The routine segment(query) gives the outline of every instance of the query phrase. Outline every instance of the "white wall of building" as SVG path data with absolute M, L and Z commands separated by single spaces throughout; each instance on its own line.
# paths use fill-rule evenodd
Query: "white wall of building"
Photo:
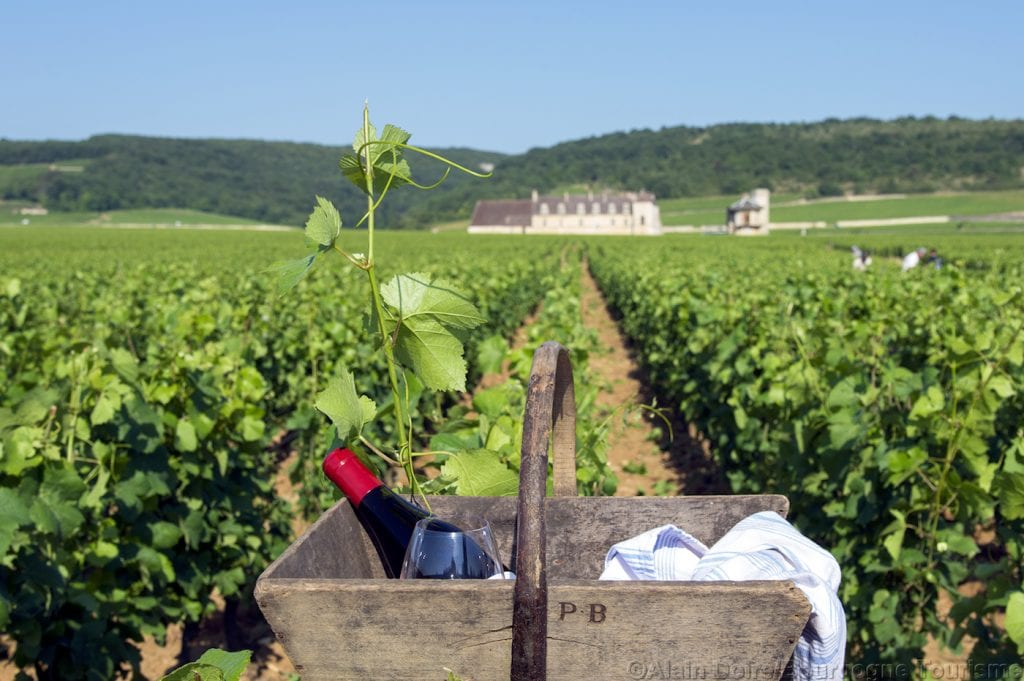
M 758 225 L 766 228 L 770 226 L 770 190 L 763 188 L 758 188 L 753 190 L 751 196 L 752 200 L 762 207 L 762 211 L 758 211 Z
M 548 197 L 540 198 L 535 191 L 532 198 L 533 209 L 528 225 L 470 225 L 470 233 L 506 233 L 598 235 L 603 234 L 626 235 L 661 235 L 660 211 L 654 201 L 647 199 L 649 195 L 627 194 L 616 196 L 579 196 L 571 197 L 567 194 L 559 199 Z

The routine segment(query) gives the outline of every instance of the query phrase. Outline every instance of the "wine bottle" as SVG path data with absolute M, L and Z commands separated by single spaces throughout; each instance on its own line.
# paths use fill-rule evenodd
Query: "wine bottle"
M 399 577 L 406 551 L 416 524 L 419 520 L 432 516 L 428 511 L 406 500 L 386 486 L 358 459 L 355 453 L 347 449 L 335 449 L 323 461 L 323 469 L 328 478 L 345 494 L 362 526 L 369 536 L 381 559 L 386 574 L 390 579 Z M 460 532 L 459 528 L 435 518 L 431 524 L 431 528 L 447 532 Z

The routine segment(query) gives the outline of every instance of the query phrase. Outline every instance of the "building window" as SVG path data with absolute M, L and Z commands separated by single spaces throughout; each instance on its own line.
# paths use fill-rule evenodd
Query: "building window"
M 549 212 L 549 208 L 547 204 L 545 203 L 541 203 L 540 206 L 540 213 L 546 216 Z
M 600 203 L 596 201 L 592 203 L 591 209 L 593 214 L 599 214 L 600 212 Z
M 577 203 L 577 208 L 576 212 L 581 215 L 585 213 L 585 205 L 582 201 Z
M 608 211 L 611 215 L 616 213 L 616 204 L 612 203 L 608 203 Z
M 631 205 L 628 203 L 623 203 L 622 210 L 623 214 L 629 214 L 631 211 Z
M 564 203 L 563 202 L 559 202 L 557 207 L 558 209 L 558 213 L 561 214 L 565 214 L 566 212 L 566 207 Z

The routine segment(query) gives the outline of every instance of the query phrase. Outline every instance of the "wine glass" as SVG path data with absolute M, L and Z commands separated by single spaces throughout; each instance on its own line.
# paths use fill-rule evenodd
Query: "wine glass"
M 404 579 L 476 579 L 503 578 L 503 568 L 491 528 L 486 520 L 477 519 L 458 527 L 434 517 L 428 517 L 417 522 L 408 546 L 400 577 Z

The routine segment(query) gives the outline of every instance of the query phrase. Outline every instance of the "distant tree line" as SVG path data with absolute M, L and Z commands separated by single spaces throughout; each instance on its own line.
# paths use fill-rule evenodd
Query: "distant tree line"
M 0 198 L 37 201 L 53 210 L 103 211 L 129 208 L 180 207 L 246 217 L 271 223 L 301 225 L 310 212 L 317 194 L 330 198 L 339 206 L 345 219 L 354 223 L 366 209 L 366 197 L 342 177 L 337 165 L 343 149 L 320 145 L 242 140 L 150 138 L 138 136 L 104 135 L 77 142 L 28 142 L 0 140 Z M 382 205 L 383 225 L 393 221 L 417 201 L 419 192 L 403 189 Z M 465 149 L 446 149 L 441 152 L 470 168 L 500 160 L 505 155 Z M 443 168 L 427 158 L 413 172 L 428 181 L 438 178 Z M 19 164 L 42 164 L 35 173 L 4 173 L 3 168 Z M 64 172 L 47 166 L 60 163 L 85 165 L 84 172 Z M 467 179 L 453 175 L 449 183 L 454 188 Z
M 483 182 L 455 175 L 441 190 L 427 194 L 404 188 L 384 205 L 383 224 L 419 228 L 439 219 L 466 216 L 479 198 L 527 197 L 532 189 L 551 191 L 567 185 L 588 184 L 596 188 L 644 188 L 661 198 L 738 193 L 757 186 L 816 195 L 933 191 L 943 189 L 998 189 L 1024 186 L 1024 120 L 974 120 L 909 117 L 885 122 L 866 118 L 799 124 L 725 124 L 702 128 L 678 127 L 616 133 L 568 142 L 514 156 L 467 149 L 438 150 L 464 165 L 496 164 L 494 179 Z M 35 200 L 54 210 L 104 210 L 147 207 L 181 207 L 237 215 L 273 223 L 302 224 L 317 193 L 336 201 L 346 219 L 354 222 L 365 208 L 365 198 L 341 178 L 336 165 L 342 148 L 316 145 L 245 140 L 197 140 L 105 135 L 78 142 L 25 142 L 0 140 L 0 198 Z M 5 165 L 83 163 L 86 172 L 67 173 L 40 166 L 37 173 L 2 172 Z M 426 182 L 438 176 L 442 168 L 429 162 L 418 167 Z

